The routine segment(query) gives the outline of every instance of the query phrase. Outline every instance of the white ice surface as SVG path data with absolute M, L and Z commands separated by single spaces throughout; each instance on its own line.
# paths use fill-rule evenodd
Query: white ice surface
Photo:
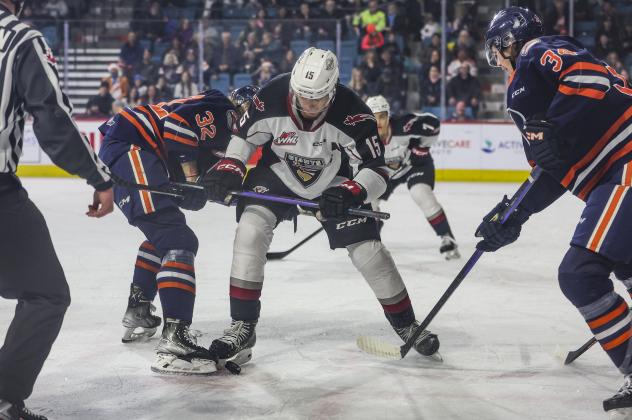
M 398 343 L 369 287 L 352 266 L 344 250 L 330 251 L 322 234 L 284 260 L 268 263 L 254 358 L 238 377 L 224 373 L 202 378 L 160 376 L 149 371 L 156 339 L 136 345 L 121 344 L 121 324 L 137 249 L 142 239 L 140 232 L 128 225 L 119 211 L 99 221 L 83 216 L 92 191 L 79 180 L 24 179 L 25 186 L 45 216 L 74 298 L 61 331 L 28 404 L 54 419 L 210 419 L 249 418 L 288 419 L 604 419 L 601 402 L 618 388 L 623 380 L 602 350 L 596 346 L 568 368 L 557 355 L 577 347 L 591 337 L 582 319 L 558 289 L 556 273 L 582 207 L 578 200 L 568 195 L 528 222 L 518 242 L 498 253 L 484 255 L 432 324 L 430 329 L 439 334 L 444 364 L 428 361 L 413 352 L 401 361 L 382 360 L 360 352 L 355 345 L 356 335 L 371 335 Z M 516 184 L 475 184 L 443 183 L 436 188 L 461 248 L 462 260 L 445 262 L 438 253 L 439 241 L 402 186 L 382 209 L 393 213 L 383 232 L 384 242 L 391 251 L 405 281 L 419 319 L 423 319 L 473 251 L 473 233 L 481 217 L 504 195 L 516 191 Z M 229 324 L 228 281 L 235 224 L 234 210 L 212 204 L 199 212 L 186 214 L 201 243 L 196 264 L 198 290 L 193 327 L 205 333 L 200 344 L 207 345 Z M 315 220 L 302 216 L 296 236 L 289 222 L 278 227 L 271 250 L 285 250 L 317 227 Z M 0 333 L 4 334 L 16 302 L 0 300 Z

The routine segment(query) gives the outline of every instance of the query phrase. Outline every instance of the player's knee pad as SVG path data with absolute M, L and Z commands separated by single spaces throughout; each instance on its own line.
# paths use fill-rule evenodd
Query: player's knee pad
M 411 185 L 409 189 L 412 198 L 428 219 L 434 216 L 443 209 L 437 200 L 432 188 L 429 185 L 422 183 Z
M 266 261 L 266 257 L 273 235 L 273 231 L 277 221 L 273 212 L 265 207 L 256 205 L 249 205 L 245 209 L 241 216 L 236 232 L 233 248 L 233 258 L 231 270 L 231 277 L 242 281 L 263 282 L 264 265 Z
M 565 296 L 578 308 L 583 307 L 596 301 L 613 290 L 613 285 L 609 277 L 613 267 L 611 262 L 598 254 L 584 248 L 572 246 L 567 252 L 559 267 L 558 274 L 558 278 L 560 287 Z
M 349 256 L 353 264 L 363 276 L 370 286 L 378 299 L 388 299 L 402 292 L 405 288 L 403 281 L 397 269 L 390 253 L 386 248 L 381 241 L 373 240 L 368 240 L 347 246 Z

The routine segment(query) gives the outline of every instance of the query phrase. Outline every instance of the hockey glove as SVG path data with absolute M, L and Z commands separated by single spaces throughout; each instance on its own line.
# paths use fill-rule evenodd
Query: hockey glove
M 560 168 L 564 165 L 563 147 L 562 141 L 557 137 L 556 133 L 555 126 L 547 121 L 534 119 L 526 122 L 524 128 L 526 137 L 529 142 L 531 155 L 533 159 L 538 166 L 546 170 L 552 170 Z
M 328 188 L 322 194 L 319 204 L 321 215 L 326 218 L 333 219 L 345 217 L 349 208 L 362 205 L 367 196 L 366 192 L 362 186 L 353 180 L 348 180 L 339 185 Z
M 474 236 L 484 239 L 476 244 L 476 249 L 486 252 L 493 252 L 504 246 L 508 245 L 516 241 L 520 234 L 522 225 L 528 220 L 530 213 L 519 207 L 514 211 L 504 224 L 500 224 L 502 212 L 509 207 L 510 202 L 506 195 L 500 203 L 499 203 L 483 218 L 483 222 L 478 227 Z
M 184 197 L 182 197 L 178 203 L 178 206 L 183 209 L 194 211 L 197 211 L 203 208 L 208 200 L 208 192 L 204 189 L 197 189 L 191 188 L 186 190 Z
M 202 184 L 205 188 L 208 195 L 209 199 L 222 203 L 229 206 L 232 199 L 229 193 L 232 191 L 238 191 L 242 190 L 242 184 L 246 171 L 245 165 L 241 162 L 235 159 L 229 158 L 222 159 L 205 174 L 202 180 Z

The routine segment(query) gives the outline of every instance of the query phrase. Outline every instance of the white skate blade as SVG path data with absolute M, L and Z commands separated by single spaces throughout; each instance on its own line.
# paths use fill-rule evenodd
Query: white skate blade
M 424 357 L 435 362 L 442 363 L 444 361 L 442 356 L 438 351 L 433 354 L 429 356 L 427 356 L 421 355 Z
M 122 339 L 122 343 L 127 343 L 141 341 L 145 341 L 154 336 L 156 332 L 157 328 L 147 328 L 139 327 L 131 328 L 125 328 L 125 330 Z
M 151 366 L 151 370 L 155 373 L 177 375 L 211 375 L 217 371 L 217 366 L 214 360 L 194 358 L 190 361 L 179 358 L 175 355 L 171 354 L 157 353 L 156 360 Z
M 460 259 L 462 257 L 456 248 L 455 250 L 447 251 L 443 253 L 445 259 L 448 260 Z
M 618 408 L 620 409 L 615 409 L 608 411 L 609 416 L 610 420 L 632 420 L 632 408 Z
M 248 348 L 241 351 L 234 356 L 230 358 L 226 359 L 219 359 L 218 363 L 220 367 L 224 368 L 226 362 L 231 361 L 240 366 L 241 366 L 251 361 L 252 357 L 252 348 Z

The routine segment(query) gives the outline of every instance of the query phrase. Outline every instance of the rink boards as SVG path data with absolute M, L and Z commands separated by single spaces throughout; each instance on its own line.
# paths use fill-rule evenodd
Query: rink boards
M 528 172 L 529 167 L 524 156 L 520 134 L 513 124 L 504 122 L 458 123 L 443 122 L 438 142 L 431 149 L 435 161 L 437 180 L 444 181 L 480 181 L 503 182 L 521 182 Z M 30 122 L 25 127 L 23 154 L 21 158 L 18 174 L 22 176 L 53 177 L 70 175 L 53 165 L 49 158 L 39 147 Z M 76 119 L 80 129 L 86 136 L 95 149 L 99 149 L 102 137 L 97 128 L 105 121 L 101 119 Z

